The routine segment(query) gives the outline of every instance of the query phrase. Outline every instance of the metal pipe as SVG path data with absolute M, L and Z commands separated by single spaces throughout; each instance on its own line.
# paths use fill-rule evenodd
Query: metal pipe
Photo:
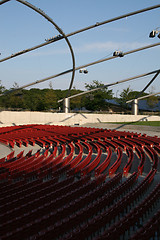
M 65 113 L 69 113 L 70 111 L 70 99 L 68 98 L 64 98 L 63 104 L 63 108 Z
M 98 22 L 95 24 L 81 29 L 77 31 L 71 33 L 66 36 L 71 36 L 75 34 L 80 33 L 87 30 L 91 29 L 95 27 L 97 27 L 101 25 L 102 25 L 115 21 L 131 16 L 144 12 L 155 9 L 160 7 L 160 4 L 159 4 L 149 7 L 139 10 L 135 11 L 125 14 L 121 15 L 117 17 L 112 18 L 108 20 L 102 22 Z
M 109 87 L 122 83 L 133 80 L 139 78 L 143 77 L 156 73 L 160 71 L 160 69 L 150 72 L 139 75 L 134 76 L 129 78 L 127 78 L 123 80 L 118 81 L 108 84 L 106 84 L 101 87 L 93 89 L 86 91 L 73 95 L 67 98 L 71 99 L 75 97 L 76 97 L 90 93 L 104 88 Z M 58 102 L 62 102 L 63 100 L 64 99 L 60 99 L 59 101 L 58 99 Z
M 132 114 L 134 115 L 138 115 L 138 100 L 136 99 L 135 98 L 132 104 Z
M 138 99 L 139 100 L 139 99 L 142 99 L 145 98 L 146 96 L 142 96 L 142 97 L 140 97 L 144 91 L 150 86 L 150 85 L 156 78 L 159 75 L 160 72 L 159 69 L 153 78 L 151 79 L 151 81 L 146 85 L 145 88 L 139 93 L 135 99 L 129 100 L 126 103 L 130 103 L 130 102 L 133 102 L 135 99 Z M 148 96 L 148 95 L 147 96 Z
M 158 70 L 157 72 L 153 78 L 151 80 L 144 88 L 136 97 L 135 99 L 138 99 L 146 89 L 150 86 L 152 82 L 156 79 L 160 72 Z
M 72 61 L 72 75 L 70 84 L 69 89 L 69 91 L 72 87 L 74 79 L 75 73 L 75 59 L 73 50 L 71 45 L 70 42 L 65 34 L 59 26 L 46 14 L 39 8 L 38 8 L 26 1 L 20 0 L 15 0 L 23 4 L 32 9 L 48 20 L 51 24 L 55 26 L 55 27 L 58 31 L 62 35 L 65 40 L 66 41 L 71 53 Z
M 97 22 L 97 23 L 84 28 L 78 30 L 70 33 L 65 35 L 67 36 L 65 37 L 69 37 L 74 35 L 91 29 L 102 25 L 116 21 L 122 19 L 126 17 L 132 16 L 137 14 L 152 10 L 160 7 L 160 4 L 149 7 L 126 14 L 118 16 L 119 17 L 112 18 L 108 20 L 100 22 Z M 30 48 L 18 52 L 0 60 L 0 62 L 2 62 L 18 56 L 34 50 L 47 45 L 60 40 L 64 38 L 63 35 L 61 39 L 54 39 L 48 42 L 45 42 Z M 3 0 L 1 4 L 4 2 L 10 1 L 8 0 Z
M 11 0 L 1 0 L 0 2 L 0 6 L 1 5 Z
M 155 93 L 147 95 L 137 98 L 137 100 L 141 100 L 152 96 L 160 94 L 160 92 L 156 92 L 158 93 Z M 134 101 L 136 99 L 133 99 L 126 102 L 127 103 Z
M 44 78 L 40 80 L 35 81 L 31 83 L 24 85 L 20 87 L 6 92 L 5 94 L 22 89 L 36 84 L 41 83 L 48 80 L 55 78 L 59 76 L 65 75 L 66 74 L 72 72 L 73 69 L 69 69 L 65 71 L 48 77 L 46 78 Z M 119 56 L 111 56 L 113 57 L 106 58 L 96 61 L 83 65 L 76 67 L 75 70 L 79 70 L 79 69 L 87 67 L 93 65 L 103 62 L 113 59 L 117 58 Z M 160 43 L 155 43 L 155 44 L 144 46 L 146 47 L 142 47 L 134 50 L 129 51 L 124 53 L 124 55 L 126 55 L 140 51 L 146 49 L 151 48 L 157 46 L 159 46 L 160 44 Z M 1 94 L 0 96 L 5 95 L 3 94 Z

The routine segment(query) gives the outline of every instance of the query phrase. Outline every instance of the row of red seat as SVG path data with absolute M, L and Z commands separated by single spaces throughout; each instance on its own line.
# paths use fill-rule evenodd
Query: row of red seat
M 75 229 L 75 231 L 72 231 L 65 236 L 62 237 L 62 239 L 85 239 L 92 235 L 93 232 L 95 232 L 102 227 L 103 227 L 109 222 L 114 219 L 115 216 L 119 214 L 120 211 L 122 211 L 122 206 L 120 209 L 121 202 L 119 199 L 119 203 L 114 203 L 116 202 L 115 200 L 120 198 L 124 193 L 124 192 L 128 192 L 130 188 L 135 182 L 137 178 L 137 173 L 135 173 L 129 177 L 125 182 L 123 182 L 109 193 L 104 196 L 100 199 L 96 201 L 90 206 L 85 208 L 79 213 L 77 217 L 79 222 L 79 224 Z M 72 226 L 71 228 L 73 229 L 73 224 L 76 225 L 75 223 L 71 222 Z M 47 232 L 54 231 L 54 228 L 53 228 Z M 88 218 L 88 221 L 86 222 L 85 218 Z M 85 224 L 81 223 L 85 222 Z M 132 201 L 132 199 L 129 200 Z
M 144 203 L 143 199 L 143 195 L 151 184 L 159 166 L 160 142 L 158 137 L 149 137 L 141 134 L 94 128 L 86 128 L 42 125 L 33 124 L 35 125 L 16 126 L 1 130 L 0 141 L 13 147 L 13 152 L 0 161 L 0 189 L 1 193 L 0 200 L 1 204 L 0 209 L 0 218 L 4 221 L 0 224 L 1 232 L 1 239 L 52 239 L 56 238 L 61 239 L 85 239 L 89 237 L 94 239 L 96 233 L 99 238 L 109 236 L 119 236 L 120 232 L 118 224 L 123 224 L 130 220 L 133 224 L 132 218 L 128 215 L 128 211 L 132 211 L 135 220 L 138 215 L 133 211 L 135 207 L 142 215 L 142 210 L 137 203 L 137 199 Z M 34 154 L 32 149 L 25 156 L 22 147 L 30 145 L 39 145 L 40 149 Z M 150 160 L 150 171 L 146 178 L 141 182 L 143 175 L 139 178 L 139 174 L 142 174 L 148 161 L 146 153 Z M 152 191 L 153 198 L 145 198 L 146 202 L 155 203 L 158 196 L 158 188 L 156 196 L 156 191 Z M 134 163 L 135 159 L 138 163 L 136 172 L 132 175 Z M 19 148 L 20 152 L 15 156 L 14 150 Z M 125 216 L 125 222 L 121 221 Z M 122 172 L 117 174 L 118 170 Z
M 130 240 L 144 240 L 153 238 L 154 239 L 159 239 L 160 233 L 159 229 L 160 221 L 160 210 L 158 210 L 151 219 L 149 219 L 145 225 L 140 228 L 137 232 L 130 237 Z
M 124 168 L 123 167 L 123 172 L 124 176 L 126 176 L 127 177 L 132 164 L 133 163 L 134 155 L 132 148 L 128 147 L 127 147 L 126 151 L 128 156 L 128 161 Z
M 105 228 L 106 224 L 108 224 L 118 216 L 122 212 L 129 206 L 134 203 L 135 200 L 140 197 L 141 194 L 146 190 L 153 179 L 154 175 L 155 175 L 155 171 L 152 170 L 141 183 L 129 192 L 117 202 L 112 206 L 105 211 L 98 215 L 95 215 L 95 217 L 79 227 L 80 228 L 76 228 L 76 231 L 68 234 L 64 237 L 62 239 L 68 240 L 85 239 L 91 236 L 96 232 L 102 228 L 102 227 Z M 112 238 L 108 238 L 108 229 L 102 232 L 104 233 L 97 238 L 97 240 L 104 239 L 119 239 L 120 235 L 116 228 L 113 227 L 112 230 L 113 237 Z M 119 226 L 119 221 L 115 221 L 116 226 Z M 121 191 L 121 195 L 123 193 L 122 189 Z M 116 238 L 114 234 L 114 232 L 116 234 Z M 41 237 L 37 239 L 42 239 L 42 237 Z M 135 175 L 132 175 L 133 180 L 133 176 L 135 177 Z M 111 197 L 110 199 L 112 201 L 113 201 Z
M 16 203 L 19 205 L 12 210 L 0 216 L 4 219 L 8 214 L 7 218 L 10 220 L 4 224 L 3 223 L 3 227 L 4 233 L 9 226 L 11 230 L 10 234 L 10 239 L 14 238 L 19 239 L 19 233 L 21 229 L 26 230 L 30 224 L 30 231 L 24 234 L 30 234 L 36 232 L 36 228 L 40 226 L 40 225 L 45 226 L 44 219 L 47 223 L 47 217 L 48 221 L 52 219 L 52 223 L 57 221 L 57 218 L 55 214 L 55 209 L 59 209 L 57 213 L 59 216 L 60 209 L 66 204 L 70 202 L 74 199 L 78 199 L 81 196 L 96 188 L 97 184 L 101 184 L 105 180 L 105 176 L 101 176 L 93 181 L 89 181 L 90 179 L 88 175 L 75 182 L 75 181 L 67 185 L 63 186 L 63 188 L 57 189 L 55 185 L 50 187 L 49 189 L 45 187 L 46 188 L 39 191 L 43 194 L 39 198 L 39 194 L 35 193 L 33 197 L 32 197 L 30 193 L 30 202 L 29 199 L 29 195 L 27 190 L 27 195 L 22 200 L 24 205 L 20 204 L 20 200 Z M 21 219 L 21 228 L 19 228 L 19 222 Z M 54 191 L 50 192 L 52 187 L 54 187 Z M 47 214 L 45 218 L 43 217 L 45 213 Z M 14 206 L 13 205 L 13 201 L 10 205 Z M 3 210 L 5 207 L 3 204 Z M 25 224 L 23 226 L 23 220 Z M 50 213 L 48 216 L 48 211 Z M 22 238 L 22 233 L 20 233 Z M 16 215 L 16 220 L 15 218 Z
M 152 206 L 160 197 L 160 184 L 158 184 L 153 191 L 151 191 L 149 195 L 138 205 L 121 219 L 117 222 L 114 224 L 104 232 L 103 233 L 101 237 L 96 238 L 96 240 L 105 239 L 111 240 L 112 239 L 116 239 L 120 236 L 125 234 L 125 231 L 129 230 L 130 228 L 131 227 L 135 225 L 144 214 L 146 214 L 146 213 Z M 140 234 L 134 234 L 133 239 L 140 239 L 145 239 L 143 238 L 139 238 Z M 148 239 L 153 236 L 153 230 L 152 233 L 149 233 L 150 237 L 145 234 L 146 239 Z M 142 235 L 143 237 L 143 231 L 141 231 Z M 134 236 L 136 235 L 138 238 L 134 238 L 136 237 Z
M 141 160 L 138 169 L 138 171 L 142 174 L 145 162 L 145 154 L 143 148 L 148 149 L 149 157 L 154 161 L 153 168 L 157 168 L 158 162 L 158 156 L 155 149 L 153 149 L 153 142 L 149 145 L 148 140 L 139 141 L 142 137 L 138 135 L 134 134 L 123 133 L 121 137 L 116 131 L 112 131 L 118 140 L 111 138 L 112 140 L 105 139 L 106 130 L 87 129 L 87 134 L 89 131 L 89 136 L 82 135 L 81 142 L 83 139 L 84 148 L 88 143 L 88 156 L 80 162 L 75 166 L 73 167 L 75 161 L 71 163 L 74 155 L 74 148 L 73 146 L 69 156 L 64 160 L 64 151 L 58 156 L 49 163 L 51 164 L 47 166 L 46 171 L 42 171 L 44 170 L 41 165 L 39 159 L 37 161 L 32 155 L 30 163 L 29 162 L 30 158 L 26 164 L 23 157 L 20 161 L 18 156 L 14 162 L 16 167 L 16 171 L 12 171 L 12 168 L 8 173 L 8 169 L 6 169 L 8 162 L 13 159 L 14 152 L 13 152 L 7 156 L 8 160 L 1 163 L 1 170 L 0 179 L 4 179 L 11 174 L 11 178 L 14 179 L 20 175 L 26 178 L 39 174 L 40 177 L 44 176 L 47 174 L 57 174 L 67 171 L 74 173 L 81 171 L 82 175 L 94 170 L 97 175 L 96 167 L 99 167 L 100 160 L 102 153 L 101 146 L 110 147 L 114 150 L 117 150 L 118 154 L 117 160 L 115 162 L 109 169 L 109 173 L 110 175 L 114 174 L 119 167 L 121 163 L 122 154 L 121 150 L 125 151 L 129 147 L 136 150 Z M 40 137 L 45 127 L 43 126 L 34 125 L 32 128 L 33 133 L 35 128 L 38 133 L 40 130 L 40 136 L 35 139 L 32 139 L 33 144 L 37 143 L 44 148 L 48 143 L 50 147 L 57 147 L 57 146 L 61 140 L 61 142 L 64 149 L 66 146 L 65 139 L 66 137 L 58 135 L 57 139 L 54 139 L 53 136 L 43 137 L 41 141 Z M 133 161 L 133 154 L 130 149 L 130 157 L 128 153 L 128 160 L 129 164 L 123 169 L 125 175 L 129 170 Z M 90 145 L 91 142 L 94 149 L 93 144 L 97 145 L 96 144 L 100 141 L 100 148 L 99 145 L 96 146 L 97 150 L 97 156 L 94 161 L 91 162 L 92 155 L 93 151 Z M 47 133 L 54 132 L 55 135 L 55 127 L 49 126 L 46 127 Z M 94 137 L 97 138 L 99 132 L 99 139 L 103 136 L 104 137 L 103 141 L 97 140 L 97 143 L 94 141 Z M 103 167 L 108 167 L 109 163 L 108 160 L 107 166 L 104 162 Z M 19 168 L 19 161 L 22 165 L 21 171 Z M 19 135 L 22 131 L 18 127 Z M 60 127 L 61 131 L 66 127 Z M 158 145 L 158 141 L 153 141 L 157 144 L 155 147 Z M 25 171 L 25 165 L 29 167 Z M 111 131 L 107 131 L 107 134 L 112 132 Z M 45 160 L 42 156 L 41 161 Z M 69 134 L 67 138 L 69 142 Z M 143 145 L 145 141 L 147 145 Z M 81 156 L 77 159 L 81 160 Z M 72 128 L 69 128 L 70 133 Z M 111 156 L 111 151 L 108 155 Z M 16 133 L 15 128 L 14 129 L 14 133 Z M 31 129 L 27 127 L 28 131 Z M 128 135 L 130 139 L 128 141 Z M 90 140 L 90 143 L 86 142 Z M 54 173 L 56 169 L 57 173 Z M 71 164 L 68 165 L 69 161 Z M 73 171 L 68 171 L 71 169 Z M 54 167 L 52 166 L 57 165 Z M 82 150 L 81 153 L 82 156 Z

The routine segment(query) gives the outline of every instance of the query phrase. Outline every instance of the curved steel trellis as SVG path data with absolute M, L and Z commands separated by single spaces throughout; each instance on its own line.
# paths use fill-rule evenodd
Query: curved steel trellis
M 81 29 L 75 31 L 65 35 L 67 36 L 65 37 L 69 37 L 80 33 L 94 28 L 109 23 L 122 19 L 126 17 L 132 16 L 137 14 L 152 10 L 160 7 L 160 4 L 156 5 L 142 9 L 132 12 L 113 18 L 100 22 L 97 22 L 97 23 Z M 2 62 L 26 53 L 42 47 L 52 43 L 60 40 L 64 38 L 63 37 L 62 35 L 61 38 L 54 38 L 49 41 L 45 42 L 35 46 L 29 48 L 18 52 L 2 59 L 0 59 L 0 62 Z M 0 5 L 6 2 L 11 1 L 9 0 L 1 0 L 0 3 Z
M 75 59 L 73 49 L 69 40 L 68 41 L 68 37 L 66 35 L 58 25 L 43 11 L 39 8 L 36 7 L 32 4 L 26 1 L 20 0 L 15 0 L 25 5 L 38 13 L 50 22 L 57 30 L 62 36 L 65 40 L 70 50 L 72 59 L 72 75 L 70 84 L 68 94 L 69 96 L 69 92 L 71 89 L 73 84 L 75 73 Z M 6 2 L 11 1 L 9 0 L 4 0 L 0 2 L 0 5 Z
M 69 69 L 67 70 L 54 75 L 44 78 L 40 80 L 35 81 L 31 83 L 27 84 L 15 89 L 11 90 L 8 91 L 2 94 L 0 94 L 0 96 L 16 91 L 27 87 L 33 86 L 33 85 L 41 83 L 54 78 L 67 74 L 73 71 L 71 70 L 73 69 Z M 88 67 L 96 64 L 111 60 L 120 57 L 118 56 L 113 56 L 109 57 L 92 62 L 87 64 L 76 67 L 75 66 L 75 71 L 80 70 L 82 68 Z M 147 49 L 158 46 L 160 46 L 160 43 L 157 43 L 149 45 L 136 49 L 125 52 L 123 52 L 124 57 L 126 55 L 127 55 L 141 51 Z
M 90 66 L 101 62 L 110 60 L 114 58 L 115 58 L 115 56 L 109 57 L 111 58 L 106 58 L 93 62 L 77 67 L 75 67 L 75 60 L 73 50 L 68 38 L 69 37 L 73 35 L 90 29 L 108 23 L 121 19 L 127 16 L 130 16 L 147 11 L 160 7 L 160 4 L 159 4 L 149 7 L 122 15 L 105 21 L 96 23 L 96 24 L 89 26 L 79 30 L 66 35 L 50 17 L 44 13 L 41 9 L 36 7 L 30 3 L 26 1 L 20 0 L 15 0 L 29 7 L 47 19 L 48 21 L 52 23 L 59 32 L 61 34 L 59 38 L 53 39 L 53 41 L 41 44 L 29 49 L 24 50 L 12 55 L 14 56 L 13 57 L 23 54 L 27 52 L 54 42 L 59 40 L 65 38 L 66 41 L 70 49 L 72 57 L 73 64 L 73 68 L 57 74 L 51 76 L 31 83 L 7 92 L 8 93 L 17 90 L 43 82 L 68 73 L 72 72 L 72 76 L 70 85 L 68 91 L 67 98 L 72 87 L 74 79 L 75 71 L 87 66 Z M 130 54 L 138 51 L 153 47 L 158 46 L 160 43 L 156 43 L 156 44 L 149 45 L 141 48 L 129 51 L 124 53 L 124 55 Z M 11 1 L 9 0 L 0 0 L 0 5 L 6 2 Z M 0 60 L 0 62 L 10 59 L 12 56 L 8 57 Z M 5 94 L 1 94 L 0 96 L 3 95 Z
M 72 87 L 74 79 L 75 71 L 75 59 L 73 49 L 70 43 L 70 42 L 65 34 L 59 26 L 46 14 L 40 9 L 38 8 L 26 1 L 20 0 L 15 0 L 23 4 L 32 9 L 48 20 L 49 22 L 53 24 L 60 34 L 62 34 L 62 35 L 67 43 L 69 47 L 71 53 L 73 66 L 72 69 L 72 75 L 70 84 L 69 89 L 70 92 L 70 90 Z M 69 95 L 69 91 L 68 93 Z
M 0 6 L 1 5 L 11 0 L 1 0 L 0 2 Z
M 73 95 L 67 98 L 71 99 L 79 96 L 80 96 L 100 90 L 104 88 L 114 86 L 118 84 L 126 82 L 140 78 L 151 75 L 151 74 L 155 74 L 156 72 L 156 74 L 152 80 L 152 83 L 154 79 L 159 75 L 160 71 L 160 69 L 159 69 L 151 72 L 149 72 L 145 73 L 131 77 L 118 81 L 106 84 L 101 87 L 96 88 L 86 91 Z M 59 100 L 57 101 L 60 102 L 61 102 L 65 99 L 61 99 Z

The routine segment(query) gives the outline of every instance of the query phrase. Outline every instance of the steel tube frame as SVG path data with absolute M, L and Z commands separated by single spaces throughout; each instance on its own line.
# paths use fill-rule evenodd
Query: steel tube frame
M 67 98 L 71 99 L 82 95 L 83 95 L 99 90 L 103 89 L 104 88 L 113 86 L 119 84 L 129 81 L 144 77 L 158 72 L 160 71 L 160 69 L 150 72 L 138 75 L 128 78 L 118 81 L 108 84 L 105 84 L 104 86 L 97 88 L 86 91 L 73 95 Z M 58 102 L 62 102 L 63 100 L 64 99 L 60 99 L 59 101 L 58 99 Z
M 134 115 L 138 115 L 138 100 L 136 98 L 132 103 L 132 114 Z
M 40 9 L 31 4 L 26 1 L 20 0 L 15 0 L 23 4 L 37 12 L 44 17 L 50 22 L 52 23 L 62 36 L 59 40 L 63 38 L 65 38 L 66 41 L 70 49 L 72 57 L 73 67 L 73 68 L 64 72 L 49 77 L 41 80 L 35 81 L 34 83 L 28 84 L 19 88 L 13 90 L 18 90 L 32 85 L 37 84 L 62 75 L 67 73 L 72 72 L 72 76 L 71 81 L 69 88 L 69 90 L 71 89 L 73 84 L 75 72 L 75 70 L 79 70 L 81 68 L 85 67 L 115 58 L 115 57 L 116 56 L 105 59 L 104 59 L 97 61 L 75 68 L 75 60 L 73 50 L 71 45 L 67 37 L 71 36 L 90 29 L 105 24 L 118 20 L 123 18 L 141 13 L 147 11 L 155 9 L 160 7 L 160 4 L 155 5 L 150 7 L 139 10 L 126 14 L 101 22 L 99 22 L 95 24 L 79 30 L 66 35 L 64 33 L 52 19 Z M 34 47 L 22 51 L 14 54 L 11 56 L 0 60 L 0 62 L 7 60 L 10 58 L 20 55 L 40 47 L 44 46 L 53 42 L 55 42 L 55 40 L 54 40 L 51 42 L 43 43 Z M 139 49 L 129 51 L 123 54 L 126 55 L 132 53 L 149 48 L 155 46 L 159 45 L 158 42 L 157 44 L 153 44 Z M 0 3 L 0 5 L 6 2 L 11 1 L 9 0 L 1 0 Z
M 69 113 L 70 111 L 70 99 L 68 97 L 64 99 L 63 104 L 63 109 L 65 113 Z
M 70 84 L 69 89 L 69 91 L 72 87 L 74 79 L 75 73 L 75 59 L 73 50 L 69 40 L 68 39 L 68 38 L 59 26 L 46 14 L 41 9 L 36 7 L 32 4 L 26 1 L 20 0 L 15 0 L 18 2 L 23 4 L 24 5 L 25 5 L 35 11 L 49 21 L 57 30 L 63 37 L 65 40 L 70 50 L 72 59 L 72 75 Z M 27 50 L 23 50 L 22 52 L 21 50 L 21 53 L 14 54 L 13 56 L 17 56 L 26 52 L 27 52 Z M 4 0 L 0 2 L 0 5 L 6 2 L 11 1 L 9 0 Z M 7 57 L 6 60 L 8 59 Z
M 51 24 L 53 24 L 60 34 L 62 34 L 62 35 L 66 42 L 70 50 L 72 59 L 72 75 L 70 84 L 69 89 L 69 91 L 72 87 L 74 79 L 75 73 L 75 59 L 73 49 L 68 38 L 59 26 L 46 14 L 40 9 L 29 3 L 25 1 L 21 0 L 15 0 L 23 4 L 32 9 L 48 20 Z
M 134 115 L 138 115 L 138 101 L 146 98 L 160 94 L 160 92 L 155 93 L 144 96 L 140 97 L 132 100 L 132 114 Z
M 70 33 L 65 35 L 67 36 L 65 37 L 69 37 L 74 35 L 91 29 L 102 25 L 116 21 L 122 19 L 126 17 L 132 16 L 137 14 L 152 10 L 160 7 L 160 4 L 156 5 L 146 8 L 132 12 L 130 12 L 130 13 L 118 16 L 119 17 L 112 18 L 108 20 L 100 22 L 97 22 L 97 23 L 81 29 Z M 38 45 L 32 47 L 25 50 L 20 51 L 7 57 L 0 60 L 0 62 L 2 62 L 26 53 L 34 50 L 47 45 L 60 40 L 64 38 L 63 35 L 61 39 L 54 39 L 48 42 L 45 42 Z M 11 0 L 4 0 L 0 2 L 0 4 L 2 4 Z
M 1 0 L 0 2 L 0 6 L 1 5 L 11 0 Z
M 157 71 L 157 72 L 154 76 L 150 81 L 143 89 L 136 97 L 135 99 L 131 100 L 132 101 L 139 98 L 142 94 L 152 83 L 157 77 L 159 75 L 160 71 Z M 127 102 L 128 104 L 128 101 Z M 129 102 L 130 102 L 130 101 L 129 100 Z
M 72 72 L 73 69 L 69 69 L 65 71 L 48 77 L 40 80 L 35 81 L 31 83 L 24 85 L 20 87 L 6 92 L 5 94 L 22 89 L 36 84 L 41 83 L 48 80 L 64 75 L 68 73 Z M 80 69 L 83 68 L 97 64 L 103 62 L 117 58 L 119 56 L 111 56 L 113 57 L 106 58 L 96 61 L 83 65 L 76 67 L 75 66 L 75 71 Z M 157 43 L 149 45 L 136 49 L 126 52 L 124 52 L 124 55 L 126 55 L 137 52 L 143 50 L 148 49 L 153 47 L 158 46 L 160 45 L 160 43 Z M 0 96 L 5 95 L 3 94 L 1 94 Z
M 137 100 L 141 100 L 152 96 L 160 94 L 160 92 L 156 92 L 158 93 L 149 94 L 149 95 L 142 96 L 136 99 Z M 134 99 L 132 100 L 130 101 L 132 101 L 136 100 Z

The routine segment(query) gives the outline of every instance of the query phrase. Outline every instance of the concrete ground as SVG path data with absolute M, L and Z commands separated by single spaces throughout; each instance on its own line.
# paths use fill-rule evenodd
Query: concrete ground
M 5 144 L 0 143 L 0 158 L 1 158 L 5 157 L 13 151 L 11 147 L 10 149 L 10 147 L 5 145 Z
M 124 131 L 135 132 L 145 134 L 149 136 L 156 136 L 160 137 L 160 127 L 158 126 L 154 127 L 156 126 L 146 126 L 138 125 L 124 124 L 120 124 L 104 123 L 92 123 L 88 124 L 85 124 L 80 126 L 87 127 L 104 128 L 108 129 L 112 129 L 112 130 L 114 129 L 118 131 Z

